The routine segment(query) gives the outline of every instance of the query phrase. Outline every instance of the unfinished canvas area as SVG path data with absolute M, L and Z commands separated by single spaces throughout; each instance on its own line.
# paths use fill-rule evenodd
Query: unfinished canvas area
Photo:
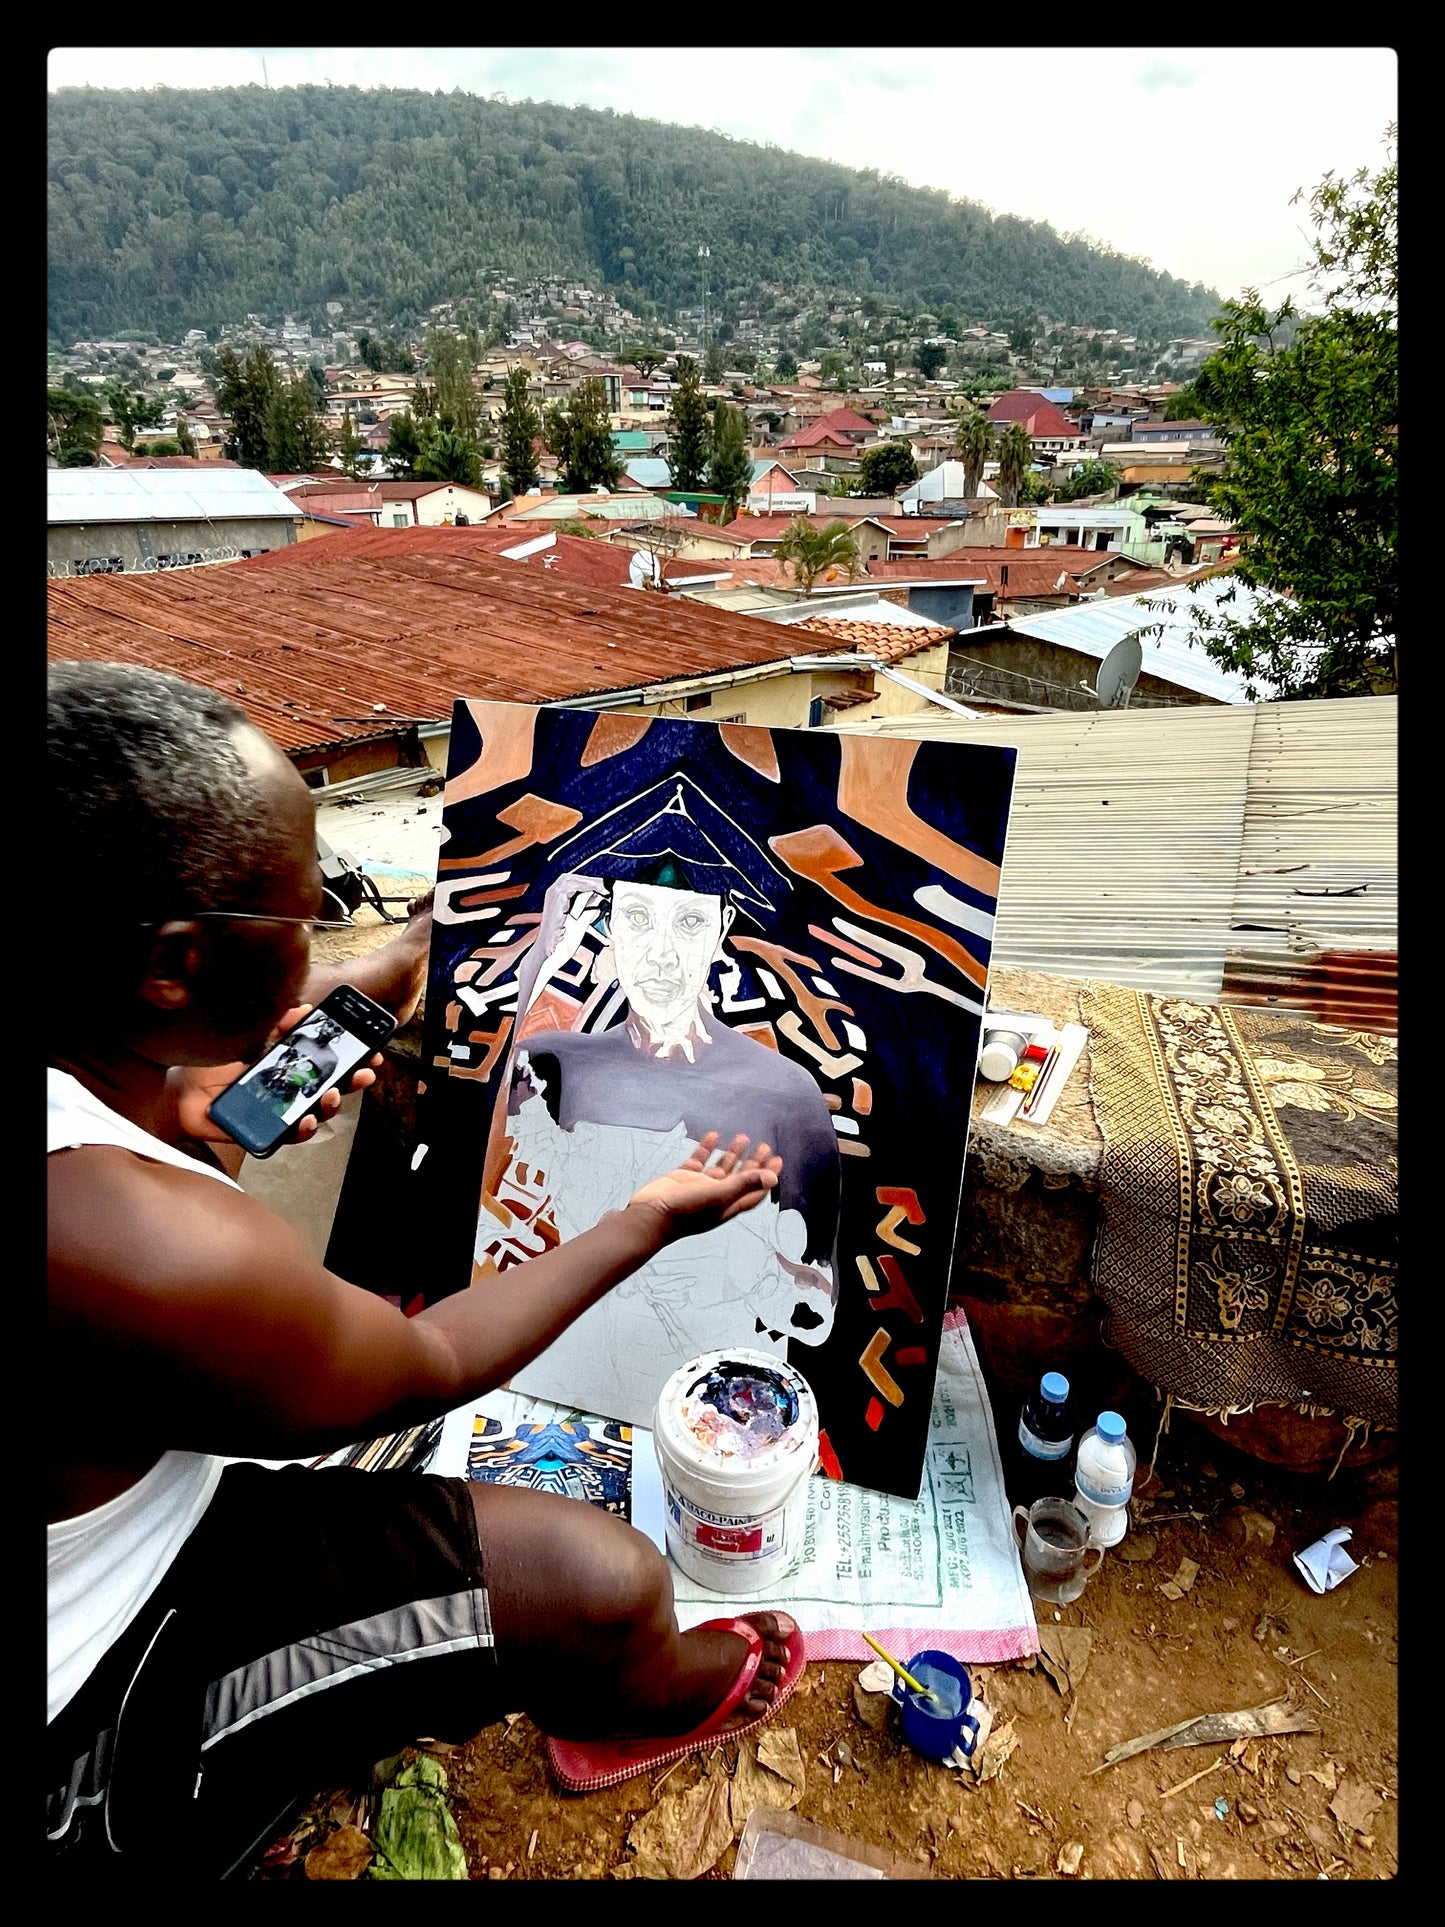
M 1261 1404 L 1296 1405 L 1386 1426 L 1397 1424 L 1397 1039 L 1258 1008 L 1209 1006 L 1093 983 L 1080 999 L 1090 1031 L 1095 1109 L 1106 1143 L 1101 1179 L 1101 1232 L 1095 1256 L 1095 1282 L 1109 1309 L 1107 1334 L 1135 1370 L 1185 1407 L 1225 1415 Z
M 765 1595 L 732 1598 L 706 1590 L 673 1569 L 678 1621 L 685 1629 L 729 1611 L 746 1612 L 764 1604 L 791 1612 L 808 1634 L 809 1659 L 872 1659 L 863 1629 L 897 1650 L 925 1644 L 966 1661 L 994 1663 L 1038 1651 L 1035 1618 L 1018 1559 L 991 1411 L 963 1314 L 950 1312 L 945 1323 L 930 1424 L 923 1496 L 911 1502 L 818 1476 L 809 1482 L 803 1558 L 797 1570 Z M 664 1551 L 662 1497 L 650 1433 L 501 1390 L 449 1413 L 431 1473 L 480 1477 L 554 1492 L 619 1510 L 625 1487 L 627 1516 Z

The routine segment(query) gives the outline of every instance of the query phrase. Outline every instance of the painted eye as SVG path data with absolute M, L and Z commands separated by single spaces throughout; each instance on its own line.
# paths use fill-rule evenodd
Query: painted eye
M 627 913 L 627 919 L 630 926 L 636 930 L 646 929 L 650 924 L 651 920 L 647 912 L 634 906 Z

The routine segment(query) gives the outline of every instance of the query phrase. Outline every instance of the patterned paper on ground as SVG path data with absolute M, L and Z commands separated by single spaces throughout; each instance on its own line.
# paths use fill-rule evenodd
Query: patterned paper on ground
M 706 1590 L 673 1569 L 677 1614 L 684 1629 L 712 1618 L 772 1606 L 790 1611 L 807 1635 L 809 1658 L 868 1661 L 875 1656 L 860 1636 L 865 1629 L 893 1650 L 930 1646 L 968 1662 L 999 1662 L 1038 1651 L 1035 1619 L 1018 1557 L 989 1403 L 963 1313 L 949 1313 L 944 1324 L 922 1494 L 916 1503 L 818 1477 L 810 1481 L 803 1561 L 792 1575 L 764 1593 L 729 1597 Z M 500 1392 L 450 1415 L 432 1471 L 463 1476 L 478 1417 L 500 1420 L 505 1429 L 570 1420 L 598 1437 L 605 1422 L 517 1394 Z M 635 1450 L 651 1454 L 650 1434 L 634 1432 Z

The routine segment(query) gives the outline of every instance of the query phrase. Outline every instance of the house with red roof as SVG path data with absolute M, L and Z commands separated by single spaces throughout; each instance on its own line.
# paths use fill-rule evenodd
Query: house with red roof
M 1087 440 L 1079 425 L 1064 414 L 1058 406 L 1036 390 L 1015 389 L 998 397 L 986 413 L 989 422 L 1002 429 L 1013 423 L 1022 423 L 1033 442 L 1035 454 L 1053 456 L 1086 446 Z

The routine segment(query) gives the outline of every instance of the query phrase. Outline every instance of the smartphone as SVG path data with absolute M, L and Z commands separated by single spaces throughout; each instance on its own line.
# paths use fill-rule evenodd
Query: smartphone
M 341 985 L 213 1101 L 207 1115 L 253 1158 L 269 1157 L 298 1122 L 317 1105 L 323 1094 L 341 1081 L 386 1041 L 397 1025 L 391 1013 L 352 986 Z

